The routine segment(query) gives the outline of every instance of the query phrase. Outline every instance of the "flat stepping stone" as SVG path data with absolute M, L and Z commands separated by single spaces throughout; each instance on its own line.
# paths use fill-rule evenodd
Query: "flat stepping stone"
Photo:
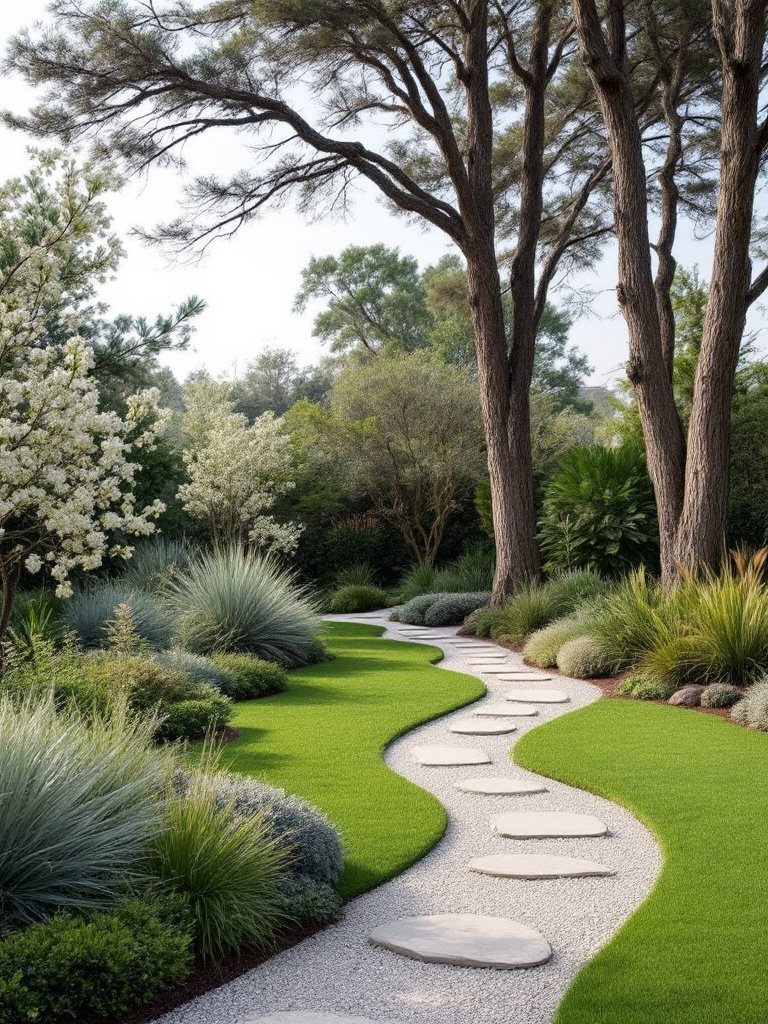
M 481 669 L 484 674 L 497 675 L 507 678 L 503 681 L 509 681 L 518 677 L 512 677 L 508 675 L 510 666 L 502 664 L 489 662 L 476 666 Z M 537 677 L 536 678 L 541 679 L 541 677 Z
M 449 731 L 456 734 L 477 735 L 498 735 L 512 732 L 516 730 L 516 725 L 508 721 L 504 721 L 475 718 L 463 719 L 448 727 Z
M 506 701 L 514 702 L 519 701 L 523 702 L 544 703 L 562 703 L 570 701 L 570 697 L 565 691 L 527 688 L 509 691 L 505 696 Z
M 522 780 L 500 777 L 488 777 L 469 778 L 454 784 L 454 788 L 464 792 L 487 795 L 518 795 L 547 792 L 546 786 L 534 781 Z
M 265 1016 L 241 1018 L 241 1024 L 377 1024 L 372 1019 L 359 1016 L 340 1015 L 333 1013 L 309 1011 L 283 1011 L 269 1014 Z
M 535 930 L 507 918 L 465 914 L 442 914 L 402 919 L 376 928 L 369 937 L 369 942 L 415 960 L 469 967 L 495 968 L 504 970 L 536 966 L 549 960 L 553 951 L 546 939 Z
M 521 703 L 508 702 L 504 704 L 486 704 L 481 706 L 473 713 L 477 716 L 502 717 L 534 716 L 538 714 L 538 710 L 534 705 Z
M 446 745 L 431 745 L 412 748 L 412 752 L 417 762 L 425 766 L 452 766 L 473 765 L 491 763 L 492 759 L 487 753 L 476 748 L 451 747 Z
M 605 835 L 608 830 L 606 825 L 595 816 L 565 812 L 549 811 L 551 812 L 516 812 L 497 815 L 491 821 L 496 832 L 505 837 L 522 839 L 536 838 L 596 837 Z
M 596 862 L 564 856 L 537 854 L 515 855 L 511 854 L 485 855 L 469 862 L 469 870 L 476 872 L 495 876 L 525 879 L 537 879 L 571 877 L 608 876 L 615 874 L 612 870 Z
M 506 669 L 499 669 L 500 681 L 507 682 L 544 682 L 551 681 L 552 677 L 551 675 L 536 674 L 528 672 L 513 673 Z

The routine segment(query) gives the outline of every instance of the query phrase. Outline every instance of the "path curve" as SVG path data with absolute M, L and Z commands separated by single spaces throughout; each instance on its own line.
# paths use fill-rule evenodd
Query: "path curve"
M 320 1012 L 360 1016 L 380 1024 L 550 1024 L 557 1006 L 574 976 L 646 897 L 661 869 L 661 854 L 651 833 L 624 809 L 604 799 L 547 779 L 547 792 L 517 796 L 487 796 L 456 791 L 453 783 L 471 777 L 499 774 L 517 779 L 541 779 L 509 761 L 508 750 L 527 730 L 601 697 L 597 686 L 552 674 L 552 683 L 508 683 L 469 665 L 473 655 L 438 639 L 418 641 L 402 635 L 400 625 L 374 615 L 327 617 L 386 626 L 386 638 L 430 643 L 446 652 L 438 667 L 481 677 L 489 690 L 484 700 L 419 727 L 390 745 L 384 758 L 391 768 L 441 799 L 450 819 L 445 836 L 429 854 L 398 877 L 346 904 L 340 921 L 274 957 L 243 976 L 163 1016 L 156 1024 L 242 1024 L 279 1011 Z M 368 945 L 367 937 L 374 928 L 403 916 L 464 913 L 510 917 L 541 932 L 554 948 L 550 962 L 532 969 L 507 971 L 483 970 L 417 962 Z M 612 877 L 569 878 L 529 881 L 493 877 L 468 871 L 468 861 L 483 855 L 514 852 L 560 854 L 597 861 L 616 871 Z M 516 718 L 517 731 L 509 735 L 467 736 L 448 732 L 452 720 L 469 717 L 484 702 L 497 701 L 513 687 L 553 686 L 569 693 L 570 703 L 539 705 L 537 716 Z M 491 816 L 513 810 L 558 810 L 595 815 L 608 825 L 609 835 L 601 838 L 510 840 L 492 834 Z M 424 767 L 415 763 L 411 749 L 426 744 L 479 747 L 491 754 L 493 764 L 469 767 Z M 508 651 L 509 667 L 522 667 L 522 656 Z M 445 637 L 456 629 L 425 630 Z

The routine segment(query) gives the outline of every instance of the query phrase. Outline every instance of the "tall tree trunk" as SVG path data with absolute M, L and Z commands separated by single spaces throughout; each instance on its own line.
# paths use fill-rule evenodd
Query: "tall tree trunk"
M 629 345 L 628 377 L 633 386 L 643 429 L 649 471 L 658 503 L 662 578 L 668 581 L 675 577 L 676 537 L 683 501 L 685 461 L 685 438 L 674 399 L 668 354 L 665 350 L 651 260 L 646 180 L 641 133 L 626 65 L 623 0 L 608 0 L 608 34 L 612 48 L 606 43 L 594 0 L 574 0 L 574 8 L 584 62 L 595 86 L 607 130 L 612 157 L 614 212 L 619 258 L 617 296 L 628 327 Z
M 727 526 L 731 414 L 733 385 L 745 323 L 751 275 L 749 254 L 755 189 L 759 167 L 759 148 L 757 123 L 761 65 L 765 34 L 766 0 L 741 0 L 732 23 L 730 11 L 723 11 L 728 21 L 718 23 L 718 0 L 713 6 L 723 69 L 719 195 L 714 259 L 700 355 L 697 367 L 689 430 L 684 502 L 677 541 L 677 557 L 685 566 L 718 565 Z
M 464 250 L 467 266 L 469 300 L 475 335 L 491 490 L 497 564 L 493 588 L 493 602 L 500 605 L 518 584 L 536 576 L 540 568 L 534 509 L 529 406 L 530 367 L 526 378 L 527 353 L 519 360 L 520 366 L 513 379 L 507 354 L 507 337 L 495 246 L 495 214 L 492 175 L 493 157 L 493 119 L 490 101 L 488 73 L 488 3 L 480 2 L 473 5 L 465 45 L 468 81 L 467 166 L 467 192 L 458 198 L 468 230 Z

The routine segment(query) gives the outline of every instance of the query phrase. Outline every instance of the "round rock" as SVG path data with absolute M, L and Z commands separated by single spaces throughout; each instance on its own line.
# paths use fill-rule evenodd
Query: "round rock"
M 473 719 L 463 719 L 450 726 L 449 731 L 456 734 L 473 735 L 498 735 L 512 732 L 516 730 L 516 725 L 508 721 L 504 721 L 475 718 Z
M 554 703 L 560 703 L 567 702 L 571 699 L 565 691 L 557 690 L 535 689 L 526 688 L 517 690 L 509 691 L 505 696 L 505 700 L 513 702 Z
M 473 859 L 469 864 L 469 870 L 489 875 L 522 879 L 539 879 L 569 877 L 607 876 L 615 874 L 612 870 L 596 862 L 564 856 L 548 855 L 521 855 L 499 854 L 485 856 Z
M 265 1016 L 242 1018 L 239 1024 L 377 1024 L 369 1018 L 360 1016 L 340 1015 L 334 1013 L 311 1011 L 286 1011 L 273 1013 Z
M 598 837 L 607 834 L 607 826 L 595 816 L 565 812 L 549 811 L 551 812 L 517 812 L 501 814 L 493 817 L 492 824 L 497 833 L 505 837 L 522 839 L 533 838 Z
M 545 938 L 535 930 L 509 919 L 489 916 L 461 914 L 443 914 L 401 919 L 375 929 L 368 939 L 371 943 L 416 960 L 472 967 L 511 969 L 536 966 L 549 960 L 552 950 Z
M 547 787 L 537 782 L 499 777 L 479 777 L 460 781 L 454 784 L 454 788 L 464 792 L 488 795 L 517 795 L 546 792 Z
M 480 707 L 474 713 L 478 716 L 501 717 L 524 716 L 532 716 L 538 714 L 538 709 L 534 706 L 529 704 L 508 702 L 504 704 L 487 704 Z
M 491 763 L 492 759 L 486 752 L 475 748 L 452 747 L 443 745 L 432 745 L 413 748 L 412 752 L 416 761 L 425 766 L 452 766 L 473 765 Z

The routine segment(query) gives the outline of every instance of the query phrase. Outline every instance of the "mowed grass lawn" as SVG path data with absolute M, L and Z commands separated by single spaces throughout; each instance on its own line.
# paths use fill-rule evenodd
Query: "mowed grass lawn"
M 655 833 L 665 856 L 664 870 L 649 898 L 591 963 L 580 972 L 557 1012 L 556 1024 L 767 1024 L 768 1015 L 768 735 L 743 729 L 719 718 L 668 706 L 604 699 L 526 734 L 514 749 L 514 761 L 534 771 L 596 793 L 626 806 Z
M 446 829 L 446 814 L 437 799 L 387 768 L 381 756 L 388 742 L 419 724 L 471 702 L 484 694 L 485 688 L 477 679 L 436 668 L 433 663 L 443 655 L 434 647 L 381 639 L 380 627 L 343 623 L 326 623 L 328 644 L 335 660 L 290 672 L 287 692 L 238 705 L 231 724 L 239 736 L 223 748 L 221 767 L 278 785 L 320 807 L 341 830 L 348 853 L 339 888 L 345 897 L 359 894 L 396 875 L 431 849 Z

